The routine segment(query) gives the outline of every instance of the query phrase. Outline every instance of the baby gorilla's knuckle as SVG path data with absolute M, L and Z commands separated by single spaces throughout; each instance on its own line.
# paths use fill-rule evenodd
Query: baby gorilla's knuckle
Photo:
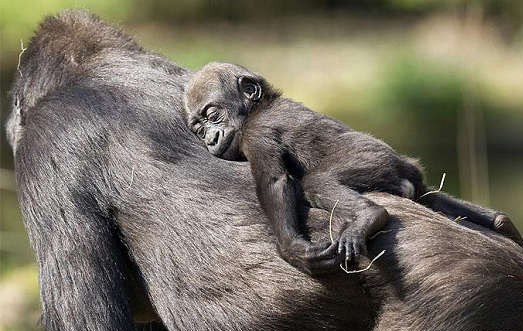
M 390 218 L 390 216 L 386 209 L 382 206 L 377 205 L 377 206 L 370 207 L 367 215 L 369 219 L 383 226 L 387 223 Z
M 406 179 L 402 179 L 401 181 L 400 188 L 402 196 L 409 199 L 413 199 L 415 195 L 415 188 L 412 182 Z

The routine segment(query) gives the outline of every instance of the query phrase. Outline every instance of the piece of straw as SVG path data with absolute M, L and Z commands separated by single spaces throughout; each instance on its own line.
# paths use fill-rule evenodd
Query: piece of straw
M 26 51 L 27 48 L 24 48 L 23 41 L 22 39 L 20 40 L 21 50 L 18 57 L 17 71 L 19 72 L 21 78 L 23 76 L 21 70 L 20 71 L 21 58 L 22 54 Z
M 368 240 L 371 240 L 382 234 L 389 233 L 393 231 L 391 230 L 381 230 L 383 231 L 379 231 L 375 233 L 375 234 L 368 238 Z
M 345 273 L 350 274 L 361 273 L 365 271 L 369 270 L 373 263 L 381 257 L 386 251 L 387 250 L 383 250 L 375 257 L 374 257 L 366 268 L 357 270 L 347 270 L 347 268 L 344 268 L 342 264 L 340 264 L 340 267 Z
M 443 173 L 439 188 L 436 190 L 431 191 L 427 192 L 419 197 L 418 200 L 430 194 L 438 193 L 439 192 L 442 190 L 446 176 L 446 173 Z
M 332 231 L 332 220 L 334 211 L 339 201 L 340 200 L 336 200 L 336 201 L 331 211 L 329 221 L 329 233 L 331 241 L 331 243 L 335 243 L 334 242 Z
M 459 216 L 455 218 L 454 221 L 454 222 L 458 222 L 466 219 L 468 217 L 464 216 Z

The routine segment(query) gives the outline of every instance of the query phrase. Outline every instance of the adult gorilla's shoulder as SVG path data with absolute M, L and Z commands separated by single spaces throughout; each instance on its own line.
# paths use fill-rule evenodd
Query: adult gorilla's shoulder
M 45 330 L 132 330 L 137 288 L 143 290 L 161 321 L 169 330 L 336 330 L 340 329 L 374 330 L 521 330 L 523 323 L 523 251 L 506 239 L 460 226 L 408 200 L 385 195 L 368 195 L 387 208 L 394 218 L 387 231 L 374 239 L 369 246 L 372 255 L 386 248 L 386 252 L 369 271 L 354 275 L 340 273 L 315 280 L 302 274 L 279 259 L 258 202 L 247 164 L 223 161 L 210 155 L 186 126 L 182 113 L 182 92 L 191 72 L 144 50 L 121 31 L 82 11 L 69 11 L 47 19 L 34 36 L 23 57 L 13 90 L 12 112 L 8 125 L 9 139 L 15 151 L 15 164 L 20 202 L 26 226 L 38 261 L 42 304 L 42 324 Z M 312 209 L 309 214 L 312 237 L 328 236 L 328 213 Z

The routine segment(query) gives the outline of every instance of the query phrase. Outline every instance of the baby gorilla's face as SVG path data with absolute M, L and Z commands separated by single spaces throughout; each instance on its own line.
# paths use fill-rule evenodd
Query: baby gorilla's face
M 199 115 L 193 117 L 192 126 L 190 123 L 190 128 L 198 137 L 204 141 L 209 151 L 214 155 L 221 158 L 229 160 L 237 160 L 242 159 L 240 148 L 240 143 L 241 129 L 230 115 L 232 112 L 222 106 L 210 104 L 197 114 Z
M 185 95 L 185 104 L 189 128 L 203 140 L 211 153 L 218 157 L 229 160 L 241 160 L 245 159 L 241 151 L 241 131 L 253 102 L 259 101 L 261 94 L 261 86 L 247 70 L 238 66 L 220 63 L 211 63 L 195 73 L 187 88 Z

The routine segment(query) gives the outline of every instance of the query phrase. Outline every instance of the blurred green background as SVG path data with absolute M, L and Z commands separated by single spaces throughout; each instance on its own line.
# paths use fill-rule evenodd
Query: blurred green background
M 143 45 L 190 69 L 196 69 L 208 62 L 216 60 L 241 64 L 264 75 L 287 96 L 300 101 L 314 109 L 342 120 L 355 129 L 371 133 L 389 143 L 400 152 L 420 158 L 426 169 L 427 182 L 437 186 L 443 172 L 448 173 L 444 189 L 452 194 L 507 212 L 523 231 L 523 90 L 523 2 L 518 0 L 390 0 L 372 1 L 314 0 L 268 1 L 156 0 L 152 1 L 124 0 L 113 1 L 20 0 L 0 2 L 0 117 L 4 126 L 10 103 L 7 93 L 15 73 L 22 40 L 25 45 L 43 17 L 65 8 L 86 8 L 107 20 L 120 24 Z M 39 311 L 36 269 L 16 200 L 11 151 L 1 133 L 0 145 L 0 330 L 36 330 Z

